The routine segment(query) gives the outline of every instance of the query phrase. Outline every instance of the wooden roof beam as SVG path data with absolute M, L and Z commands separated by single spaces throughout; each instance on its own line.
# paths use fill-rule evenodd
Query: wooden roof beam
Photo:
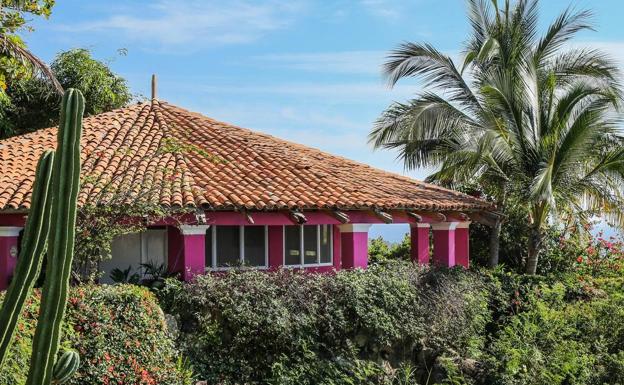
M 247 222 L 251 225 L 254 225 L 255 223 L 255 222 L 250 212 L 243 208 L 241 211 L 241 213 L 245 218 Z
M 502 220 L 504 216 L 502 214 L 482 212 L 475 212 L 473 213 L 469 213 L 468 216 L 472 221 L 480 223 L 487 226 L 492 227 L 496 226 L 497 222 Z
M 331 213 L 331 215 L 335 217 L 337 220 L 343 224 L 349 223 L 350 219 L 347 213 L 337 210 L 332 210 Z
M 373 211 L 374 214 L 385 223 L 388 224 L 393 223 L 393 219 L 392 215 L 386 212 L 380 210 L 376 208 L 374 208 Z
M 292 210 L 289 212 L 290 218 L 295 224 L 302 225 L 306 223 L 307 223 L 307 219 L 303 213 L 299 211 L 295 210 Z
M 423 217 L 415 212 L 411 211 L 406 211 L 407 216 L 413 219 L 417 222 L 421 222 L 423 221 Z

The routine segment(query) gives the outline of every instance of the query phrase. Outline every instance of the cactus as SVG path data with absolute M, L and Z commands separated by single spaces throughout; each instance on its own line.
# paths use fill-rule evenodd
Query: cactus
M 0 312 L 0 368 L 1 368 L 12 340 L 19 316 L 22 312 L 24 304 L 35 282 L 39 275 L 50 226 L 49 214 L 50 214 L 51 201 L 49 192 L 54 155 L 53 151 L 47 151 L 40 159 L 37 166 L 31 201 L 30 215 L 28 217 L 25 228 L 20 253 L 12 282 L 6 293 Z
M 52 176 L 51 194 L 52 198 L 51 217 L 51 229 L 48 239 L 48 261 L 37 327 L 34 336 L 31 362 L 26 385 L 50 385 L 60 339 L 61 325 L 66 306 L 73 255 L 75 231 L 77 196 L 80 182 L 80 140 L 84 107 L 84 99 L 80 91 L 70 89 L 65 92 L 62 102 L 56 154 Z
M 56 385 L 62 384 L 68 381 L 73 375 L 77 370 L 80 364 L 80 359 L 79 355 L 76 351 L 70 350 L 63 353 L 54 366 L 53 371 L 53 378 L 52 383 Z

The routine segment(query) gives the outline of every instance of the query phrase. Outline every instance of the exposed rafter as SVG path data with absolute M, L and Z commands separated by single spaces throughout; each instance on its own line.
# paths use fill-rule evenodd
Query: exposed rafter
M 241 213 L 245 218 L 248 223 L 252 225 L 256 223 L 255 222 L 251 214 L 247 210 L 243 208 L 241 211 Z
M 410 211 L 406 211 L 406 212 L 408 216 L 409 217 L 413 219 L 417 222 L 422 222 L 423 219 L 422 216 L 414 212 Z
M 343 224 L 349 223 L 350 219 L 347 213 L 337 210 L 332 210 L 331 213 L 335 218 Z
M 307 219 L 303 213 L 299 211 L 293 210 L 292 209 L 289 213 L 291 220 L 295 223 L 301 225 L 306 223 Z
M 374 214 L 385 223 L 390 224 L 388 223 L 393 223 L 393 219 L 392 215 L 388 213 L 375 208 L 376 209 L 373 209 Z
M 487 212 L 476 212 L 474 213 L 469 213 L 468 216 L 472 221 L 477 222 L 490 227 L 494 227 L 498 221 L 501 221 L 504 217 L 503 215 L 495 213 Z

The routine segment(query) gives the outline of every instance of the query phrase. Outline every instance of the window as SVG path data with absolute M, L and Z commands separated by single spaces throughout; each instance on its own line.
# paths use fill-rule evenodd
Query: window
M 212 226 L 207 230 L 206 239 L 206 268 L 225 269 L 238 266 L 267 267 L 268 244 L 267 239 L 267 230 L 266 226 Z
M 332 225 L 301 225 L 299 226 L 284 226 L 284 264 L 287 266 L 301 266 L 332 265 Z
M 110 274 L 116 267 L 123 270 L 131 266 L 131 274 L 136 272 L 142 275 L 143 271 L 139 268 L 141 264 L 150 263 L 157 267 L 161 265 L 167 267 L 167 229 L 151 228 L 139 233 L 131 233 L 118 236 L 113 239 L 111 247 L 112 258 L 101 261 L 100 268 L 104 273 L 100 281 L 102 283 L 113 283 Z

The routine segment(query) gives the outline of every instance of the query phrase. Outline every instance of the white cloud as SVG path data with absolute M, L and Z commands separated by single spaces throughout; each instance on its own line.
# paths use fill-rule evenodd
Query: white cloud
M 179 52 L 192 52 L 206 46 L 247 43 L 254 41 L 271 31 L 287 27 L 301 10 L 302 4 L 296 1 L 282 2 L 274 0 L 261 3 L 248 0 L 236 0 L 225 2 L 214 0 L 209 1 L 187 0 L 182 1 L 168 0 L 158 0 L 146 6 L 128 8 L 125 14 L 116 13 L 98 20 L 62 26 L 63 30 L 77 32 L 101 32 L 111 36 L 116 33 L 130 40 L 140 41 L 147 49 L 174 49 Z
M 319 98 L 326 102 L 332 102 L 349 104 L 360 103 L 367 101 L 374 103 L 386 103 L 391 100 L 402 100 L 412 97 L 421 89 L 416 83 L 401 85 L 391 89 L 380 80 L 379 82 L 325 83 L 292 83 L 247 85 L 243 84 L 201 85 L 201 83 L 195 84 L 176 83 L 175 85 L 163 85 L 163 88 L 167 87 L 179 90 L 190 90 L 201 93 L 216 95 L 235 95 L 248 96 L 252 94 L 308 98 Z
M 401 16 L 402 12 L 402 8 L 400 3 L 395 1 L 387 0 L 361 0 L 362 6 L 370 13 L 374 15 L 384 19 L 395 20 Z
M 341 52 L 292 53 L 269 54 L 255 57 L 254 59 L 261 64 L 267 64 L 279 68 L 286 68 L 295 69 L 313 72 L 326 72 L 330 73 L 374 75 L 379 76 L 381 73 L 381 68 L 387 54 L 385 51 L 343 51 Z

